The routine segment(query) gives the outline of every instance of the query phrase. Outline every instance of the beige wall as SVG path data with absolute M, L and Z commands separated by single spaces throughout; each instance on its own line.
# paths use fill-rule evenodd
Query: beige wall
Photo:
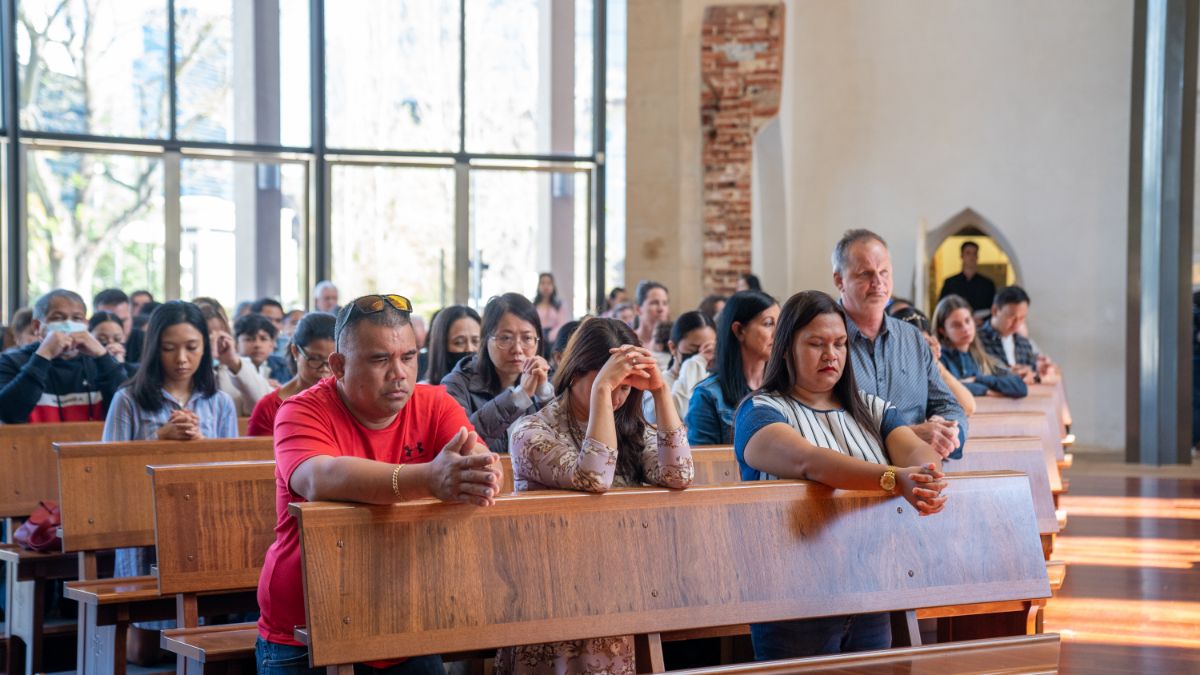
M 700 100 L 700 32 L 705 7 L 712 5 L 759 4 L 760 0 L 629 0 L 627 38 L 627 183 L 626 286 L 631 294 L 639 279 L 655 279 L 670 288 L 673 315 L 695 308 L 705 293 L 701 283 L 703 173 L 701 163 Z
M 1022 0 L 889 2 L 796 0 L 788 2 L 782 126 L 786 219 L 755 225 L 790 251 L 785 270 L 756 259 L 755 268 L 769 278 L 787 280 L 788 289 L 769 289 L 782 296 L 808 287 L 832 291 L 828 258 L 833 242 L 846 228 L 864 226 L 879 231 L 892 244 L 897 294 L 911 294 L 919 222 L 931 230 L 969 206 L 1002 231 L 1015 250 L 1023 283 L 1034 298 L 1030 324 L 1034 338 L 1065 367 L 1080 445 L 1113 449 L 1123 447 L 1124 292 L 1132 18 L 1132 2 L 1112 0 Z M 700 296 L 700 170 L 698 32 L 705 3 L 700 0 L 629 0 L 629 138 L 627 282 L 652 276 L 671 286 L 675 311 L 691 307 Z

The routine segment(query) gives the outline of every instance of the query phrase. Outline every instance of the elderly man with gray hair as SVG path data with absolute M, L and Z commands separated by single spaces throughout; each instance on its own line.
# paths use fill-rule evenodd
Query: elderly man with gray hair
M 966 415 L 941 378 L 929 347 L 919 330 L 910 324 L 887 316 L 885 311 L 893 292 L 892 265 L 886 243 L 879 235 L 863 228 L 846 232 L 836 245 L 832 256 L 833 278 L 848 318 L 849 349 L 856 380 L 860 389 L 892 403 L 918 436 L 933 447 L 943 458 L 960 459 L 967 429 Z
M 313 292 L 314 311 L 323 312 L 337 315 L 339 308 L 339 298 L 338 289 L 332 281 L 328 280 L 322 280 L 315 285 Z

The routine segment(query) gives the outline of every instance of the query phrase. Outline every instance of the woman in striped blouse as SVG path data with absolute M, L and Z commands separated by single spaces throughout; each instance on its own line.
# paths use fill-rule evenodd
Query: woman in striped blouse
M 739 406 L 736 416 L 734 447 L 743 480 L 795 478 L 817 481 L 837 489 L 884 490 L 903 496 L 922 516 L 940 512 L 945 501 L 939 455 L 927 444 L 920 440 L 888 402 L 860 391 L 856 386 L 847 348 L 847 333 L 844 309 L 825 293 L 810 290 L 796 294 L 783 306 L 762 387 Z M 756 658 L 764 660 L 885 648 L 891 645 L 890 623 L 887 613 L 752 625 L 751 632 Z

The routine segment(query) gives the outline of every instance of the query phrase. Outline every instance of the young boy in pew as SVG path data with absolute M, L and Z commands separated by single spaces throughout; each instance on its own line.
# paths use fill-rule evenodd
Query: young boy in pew
M 846 314 L 840 305 L 822 291 L 808 291 L 796 294 L 783 306 L 762 387 L 738 407 L 734 448 L 743 481 L 788 478 L 815 480 L 835 488 L 862 490 L 879 489 L 902 496 L 924 516 L 941 512 L 947 498 L 941 494 L 946 485 L 939 469 L 942 457 L 903 422 L 895 406 L 858 388 L 849 356 Z M 892 643 L 889 617 L 886 613 L 825 618 L 751 625 L 751 637 L 756 659 L 767 660 L 888 648 Z
M 235 438 L 238 434 L 238 422 L 232 398 L 217 389 L 207 328 L 204 316 L 195 304 L 170 300 L 155 310 L 147 326 L 143 356 L 136 372 L 127 385 L 116 393 L 106 419 L 102 438 L 104 442 L 151 440 L 170 440 L 187 441 L 205 438 Z M 174 626 L 172 621 L 136 624 L 130 628 L 127 644 L 129 660 L 139 664 L 152 664 L 159 657 L 158 630 Z M 154 559 L 154 548 L 124 548 L 116 551 L 114 576 L 128 577 L 149 575 Z
M 34 305 L 32 322 L 38 341 L 0 354 L 0 423 L 48 423 L 102 420 L 115 392 L 126 375 L 124 368 L 87 330 L 87 307 L 78 293 L 63 289 L 55 289 L 40 297 Z
M 500 459 L 479 442 L 462 408 L 440 387 L 418 384 L 418 347 L 410 318 L 411 302 L 399 295 L 368 295 L 342 306 L 334 327 L 335 351 L 328 360 L 334 376 L 283 402 L 275 421 L 278 535 L 266 555 L 257 593 L 261 612 L 255 658 L 260 674 L 269 675 L 320 673 L 308 668 L 308 649 L 294 639 L 294 627 L 305 624 L 298 523 L 287 511 L 290 502 L 328 500 L 383 504 L 431 496 L 447 502 L 462 502 L 481 506 L 492 505 L 502 483 Z M 388 673 L 425 673 L 445 675 L 440 656 L 426 656 L 397 663 L 367 664 Z

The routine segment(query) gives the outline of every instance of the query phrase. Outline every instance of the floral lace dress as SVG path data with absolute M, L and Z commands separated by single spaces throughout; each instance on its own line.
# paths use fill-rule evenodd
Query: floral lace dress
M 577 441 L 582 432 L 571 433 L 582 425 L 571 419 L 568 406 L 557 400 L 538 412 L 516 421 L 509 432 L 515 489 L 519 491 L 557 488 L 596 492 L 612 487 L 635 487 L 622 476 L 615 475 L 618 451 L 589 438 Z M 632 635 L 501 648 L 497 654 L 495 668 L 496 675 L 558 675 L 575 674 L 612 675 L 635 674 L 636 668 Z M 641 453 L 641 464 L 648 483 L 668 488 L 687 488 L 692 482 L 694 469 L 684 427 L 661 433 L 648 426 Z

